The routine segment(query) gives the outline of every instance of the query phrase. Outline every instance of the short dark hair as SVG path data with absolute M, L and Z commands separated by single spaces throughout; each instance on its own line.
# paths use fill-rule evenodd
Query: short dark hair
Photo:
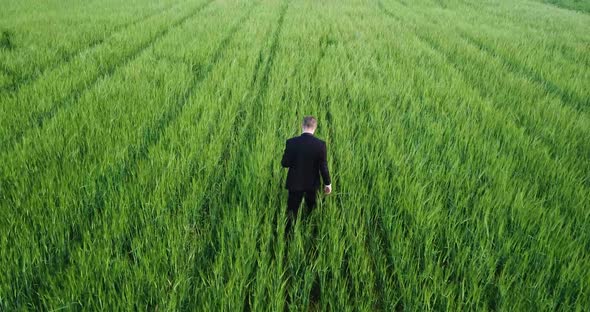
M 317 127 L 317 120 L 315 117 L 311 116 L 305 116 L 303 119 L 303 121 L 302 126 L 306 128 L 313 128 Z

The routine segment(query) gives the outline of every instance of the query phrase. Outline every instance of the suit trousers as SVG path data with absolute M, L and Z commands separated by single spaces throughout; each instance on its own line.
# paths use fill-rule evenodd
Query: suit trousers
M 305 199 L 306 209 L 304 213 L 303 217 L 307 216 L 316 205 L 316 190 L 296 191 L 290 191 L 288 196 L 287 211 L 287 224 L 286 233 L 289 233 L 292 229 L 293 224 L 297 218 L 297 216 L 302 200 Z

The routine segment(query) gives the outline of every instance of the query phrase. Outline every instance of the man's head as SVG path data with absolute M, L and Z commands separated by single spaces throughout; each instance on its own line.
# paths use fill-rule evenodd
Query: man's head
M 311 116 L 306 116 L 303 118 L 302 127 L 303 132 L 308 132 L 313 134 L 315 131 L 317 127 L 317 120 L 315 117 Z

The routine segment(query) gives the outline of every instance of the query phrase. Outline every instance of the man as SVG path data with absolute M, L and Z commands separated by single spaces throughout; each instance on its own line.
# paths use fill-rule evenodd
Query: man
M 329 195 L 332 190 L 330 177 L 327 164 L 327 152 L 325 142 L 317 138 L 313 135 L 317 127 L 317 119 L 311 116 L 306 116 L 303 120 L 301 135 L 287 140 L 285 149 L 281 163 L 283 167 L 289 168 L 285 187 L 289 192 L 288 197 L 287 212 L 288 216 L 286 233 L 291 231 L 292 223 L 296 220 L 299 207 L 304 196 L 308 213 L 316 206 L 316 193 L 320 185 L 320 172 L 324 185 L 324 192 Z

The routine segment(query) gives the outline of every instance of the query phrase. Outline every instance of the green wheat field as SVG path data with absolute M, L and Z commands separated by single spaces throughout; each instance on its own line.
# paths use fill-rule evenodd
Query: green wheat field
M 442 311 L 590 311 L 590 1 L 472 0 L 94 0 L 1 0 L 0 17 L 0 310 L 133 311 Z M 298 220 L 292 239 L 284 238 L 287 191 L 283 188 L 286 171 L 279 165 L 287 138 L 300 134 L 301 118 L 313 114 L 320 121 L 317 136 L 326 141 L 334 191 L 331 195 L 318 194 L 319 205 L 307 218 Z

